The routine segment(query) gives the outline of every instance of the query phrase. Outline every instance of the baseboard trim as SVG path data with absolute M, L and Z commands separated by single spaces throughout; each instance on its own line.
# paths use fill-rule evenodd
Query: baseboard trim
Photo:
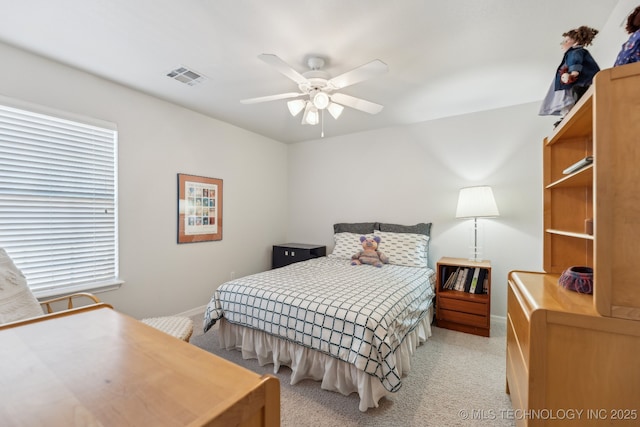
M 176 316 L 192 317 L 193 316 L 200 314 L 204 315 L 205 310 L 207 306 L 208 305 L 204 305 L 199 307 L 198 307 L 176 314 Z
M 490 316 L 492 321 L 501 323 L 506 324 L 506 318 L 507 317 L 503 316 L 492 315 Z

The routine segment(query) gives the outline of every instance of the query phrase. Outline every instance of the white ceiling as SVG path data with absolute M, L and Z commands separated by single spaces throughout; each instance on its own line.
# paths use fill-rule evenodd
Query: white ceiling
M 240 99 L 297 91 L 296 84 L 256 57 L 263 52 L 275 54 L 300 72 L 308 70 L 304 59 L 313 53 L 327 58 L 325 69 L 333 77 L 377 58 L 387 63 L 390 72 L 340 91 L 386 106 L 377 116 L 347 108 L 337 121 L 326 114 L 324 124 L 325 137 L 416 122 L 542 100 L 561 57 L 559 45 L 563 31 L 582 25 L 602 28 L 618 0 L 459 0 L 439 1 L 419 0 L 125 0 L 0 0 L 0 40 L 277 140 L 288 143 L 320 138 L 320 126 L 304 126 L 288 112 L 285 100 L 249 105 L 240 104 Z M 166 72 L 183 65 L 208 77 L 206 81 L 193 87 L 166 77 Z

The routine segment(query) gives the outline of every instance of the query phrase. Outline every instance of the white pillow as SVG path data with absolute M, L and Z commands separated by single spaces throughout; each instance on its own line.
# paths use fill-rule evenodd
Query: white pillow
M 361 234 L 346 232 L 334 233 L 334 241 L 335 245 L 333 250 L 329 257 L 351 259 L 352 256 L 362 250 L 362 245 L 360 240 Z M 367 237 L 372 237 L 370 233 Z
M 416 267 L 427 267 L 428 259 L 428 252 L 429 236 L 421 234 L 386 232 L 375 230 L 373 234 L 382 238 L 377 249 L 389 258 L 389 264 Z
M 0 248 L 0 324 L 40 316 L 44 314 L 40 305 L 28 287 L 26 279 L 23 274 L 15 265 L 4 249 Z

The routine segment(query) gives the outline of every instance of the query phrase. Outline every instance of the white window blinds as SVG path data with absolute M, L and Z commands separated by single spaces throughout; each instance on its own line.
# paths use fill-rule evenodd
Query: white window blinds
M 105 288 L 119 283 L 118 276 L 116 151 L 117 147 L 117 132 L 113 129 L 104 128 L 0 105 L 0 243 L 24 274 L 31 289 L 39 297 L 83 290 Z

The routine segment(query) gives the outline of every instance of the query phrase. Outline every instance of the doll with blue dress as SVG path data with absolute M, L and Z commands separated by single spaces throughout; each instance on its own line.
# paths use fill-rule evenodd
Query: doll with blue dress
M 561 116 L 561 118 L 555 125 L 559 124 L 562 119 L 592 84 L 593 78 L 600 68 L 590 53 L 585 47 L 590 45 L 597 34 L 599 30 L 584 26 L 564 32 L 561 47 L 564 53 L 561 63 L 558 67 L 552 83 L 540 109 L 539 115 L 548 115 Z

